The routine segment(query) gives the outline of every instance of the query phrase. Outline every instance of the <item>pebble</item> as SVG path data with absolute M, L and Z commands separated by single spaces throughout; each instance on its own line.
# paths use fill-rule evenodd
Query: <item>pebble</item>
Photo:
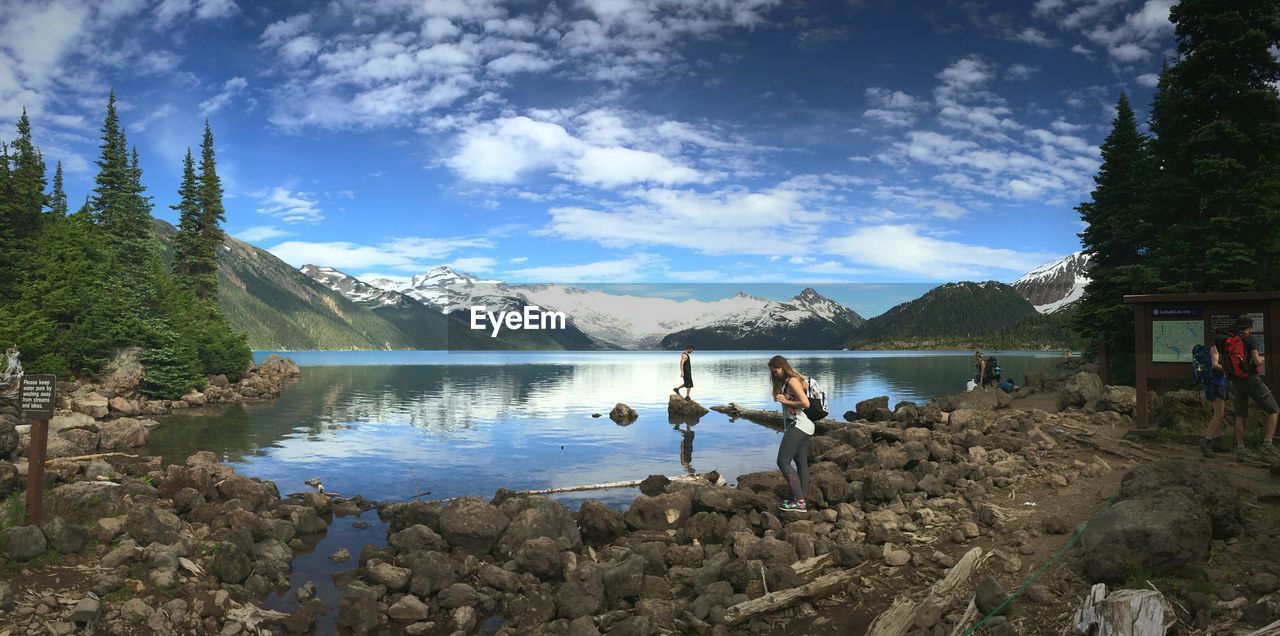
M 351 557 L 349 551 L 345 548 L 341 548 L 329 557 L 330 561 L 337 563 L 349 561 Z

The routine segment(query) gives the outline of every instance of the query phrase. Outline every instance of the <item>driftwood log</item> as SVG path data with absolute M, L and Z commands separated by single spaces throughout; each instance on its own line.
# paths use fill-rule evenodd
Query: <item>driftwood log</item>
M 901 441 L 903 434 L 902 429 L 865 422 L 851 423 L 840 421 L 830 418 L 825 418 L 814 423 L 819 432 L 828 433 L 834 430 L 853 427 L 868 431 L 874 440 L 880 441 L 897 442 Z M 745 408 L 733 403 L 726 405 L 714 406 L 710 409 L 735 418 L 740 418 L 778 430 L 782 430 L 784 418 L 781 411 L 766 410 Z
M 1159 591 L 1124 589 L 1107 594 L 1105 584 L 1095 584 L 1075 614 L 1074 621 L 1076 633 L 1100 636 L 1162 636 L 1166 633 L 1165 616 L 1165 599 Z
M 914 627 L 914 620 L 921 607 L 931 603 L 948 606 L 951 600 L 979 567 L 990 555 L 976 546 L 968 552 L 948 571 L 947 575 L 933 584 L 924 597 L 916 600 L 904 597 L 897 598 L 889 609 L 877 616 L 868 628 L 867 636 L 902 636 Z
M 1276 621 L 1246 635 L 1247 636 L 1280 636 L 1280 621 Z
M 857 567 L 823 575 L 804 585 L 794 588 L 771 593 L 730 607 L 725 611 L 724 622 L 728 625 L 735 625 L 751 618 L 781 610 L 801 602 L 822 598 L 841 591 L 857 576 Z
M 130 457 L 136 459 L 141 459 L 138 455 L 120 452 L 109 452 L 103 453 L 56 458 L 45 460 L 45 466 L 52 466 L 54 463 L 63 462 L 90 461 L 107 457 Z
M 573 492 L 635 487 L 639 487 L 643 480 L 631 480 L 629 481 L 621 481 L 563 487 L 515 491 L 511 496 L 521 496 L 555 494 Z M 667 477 L 672 482 L 689 482 L 707 479 L 707 473 L 696 473 L 692 474 Z M 430 500 L 426 500 L 425 503 L 446 503 L 459 497 Z

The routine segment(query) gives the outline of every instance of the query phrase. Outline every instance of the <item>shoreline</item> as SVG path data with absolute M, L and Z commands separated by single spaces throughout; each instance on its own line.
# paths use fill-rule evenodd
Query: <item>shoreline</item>
M 722 559 L 738 553 L 766 558 L 771 590 L 804 584 L 795 565 L 828 554 L 820 569 L 884 558 L 867 550 L 814 541 L 827 536 L 782 531 L 794 523 L 775 514 L 781 479 L 775 470 L 744 474 L 732 488 L 718 478 L 678 482 L 651 475 L 626 510 L 615 510 L 588 499 L 576 513 L 550 498 L 498 491 L 492 499 L 459 496 L 445 505 L 418 501 L 380 502 L 305 491 L 281 497 L 274 484 L 237 474 L 206 451 L 165 467 L 153 458 L 105 458 L 92 463 L 99 475 L 106 463 L 117 482 L 75 481 L 53 490 L 49 514 L 74 512 L 77 523 L 92 522 L 100 560 L 118 570 L 128 566 L 135 595 L 152 589 L 157 604 L 175 585 L 193 599 L 210 592 L 218 611 L 189 604 L 185 612 L 201 614 L 200 625 L 213 631 L 254 618 L 294 634 L 308 630 L 326 614 L 306 587 L 288 586 L 295 550 L 306 550 L 302 537 L 321 537 L 338 519 L 375 509 L 388 527 L 384 547 L 366 546 L 355 562 L 360 566 L 334 575 L 341 597 L 328 616 L 354 631 L 396 627 L 395 633 L 442 633 L 472 630 L 483 620 L 502 615 L 507 624 L 500 633 L 532 633 L 590 623 L 603 628 L 627 621 L 713 634 L 726 625 L 724 612 L 764 593 L 748 585 L 704 609 L 677 580 L 648 573 L 658 548 L 664 574 Z M 1014 399 L 1000 391 L 943 396 L 924 406 L 900 405 L 887 426 L 902 432 L 893 445 L 946 441 L 964 412 L 997 414 Z M 843 539 L 863 546 L 865 516 L 837 500 L 869 494 L 866 487 L 822 468 L 811 489 L 819 508 L 805 514 L 807 526 L 860 528 Z M 876 462 L 898 465 L 868 419 L 849 423 L 825 420 L 812 455 L 820 463 L 856 461 L 855 446 L 870 447 Z M 279 615 L 257 610 L 274 597 L 304 589 L 293 614 Z M 113 609 L 126 624 L 147 614 L 133 598 Z M 198 567 L 152 567 L 169 560 L 155 543 L 178 547 L 175 553 Z M 163 627 L 159 611 L 144 617 L 148 629 Z M 627 615 L 599 611 L 627 600 Z M 876 403 L 866 413 L 879 420 L 888 409 Z M 754 543 L 730 535 L 753 529 Z M 92 507 L 73 497 L 91 491 Z M 703 548 L 695 559 L 688 542 Z M 584 595 L 589 606 L 578 607 L 575 600 Z M 913 461 L 904 453 L 899 471 Z M 138 496 L 151 503 L 138 508 Z

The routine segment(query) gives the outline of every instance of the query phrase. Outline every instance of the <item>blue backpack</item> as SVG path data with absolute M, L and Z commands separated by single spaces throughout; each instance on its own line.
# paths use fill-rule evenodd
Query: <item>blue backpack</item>
M 1192 372 L 1195 379 L 1202 384 L 1207 384 L 1214 383 L 1215 380 L 1212 368 L 1211 355 L 1209 348 L 1202 344 L 1198 344 L 1193 347 L 1192 354 Z

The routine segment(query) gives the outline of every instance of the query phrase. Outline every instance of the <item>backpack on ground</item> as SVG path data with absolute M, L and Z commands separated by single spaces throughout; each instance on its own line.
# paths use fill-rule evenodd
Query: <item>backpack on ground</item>
M 1008 379 L 1004 379 L 1000 385 L 1000 389 L 1007 393 L 1011 393 L 1015 390 L 1015 386 L 1012 380 Z
M 828 413 L 827 409 L 828 405 L 826 392 L 814 378 L 810 377 L 806 383 L 806 396 L 809 402 L 809 406 L 803 410 L 807 418 L 812 422 L 816 422 L 827 417 Z
M 1250 377 L 1250 370 L 1246 360 L 1246 354 L 1242 335 L 1235 334 L 1228 337 L 1225 341 L 1224 346 L 1225 350 L 1222 354 L 1226 357 L 1227 363 L 1223 365 L 1229 374 L 1239 379 L 1244 379 Z
M 1208 384 L 1212 383 L 1214 379 L 1213 374 L 1211 353 L 1209 348 L 1202 344 L 1198 344 L 1193 347 L 1192 354 L 1192 368 L 1193 376 L 1200 384 Z

